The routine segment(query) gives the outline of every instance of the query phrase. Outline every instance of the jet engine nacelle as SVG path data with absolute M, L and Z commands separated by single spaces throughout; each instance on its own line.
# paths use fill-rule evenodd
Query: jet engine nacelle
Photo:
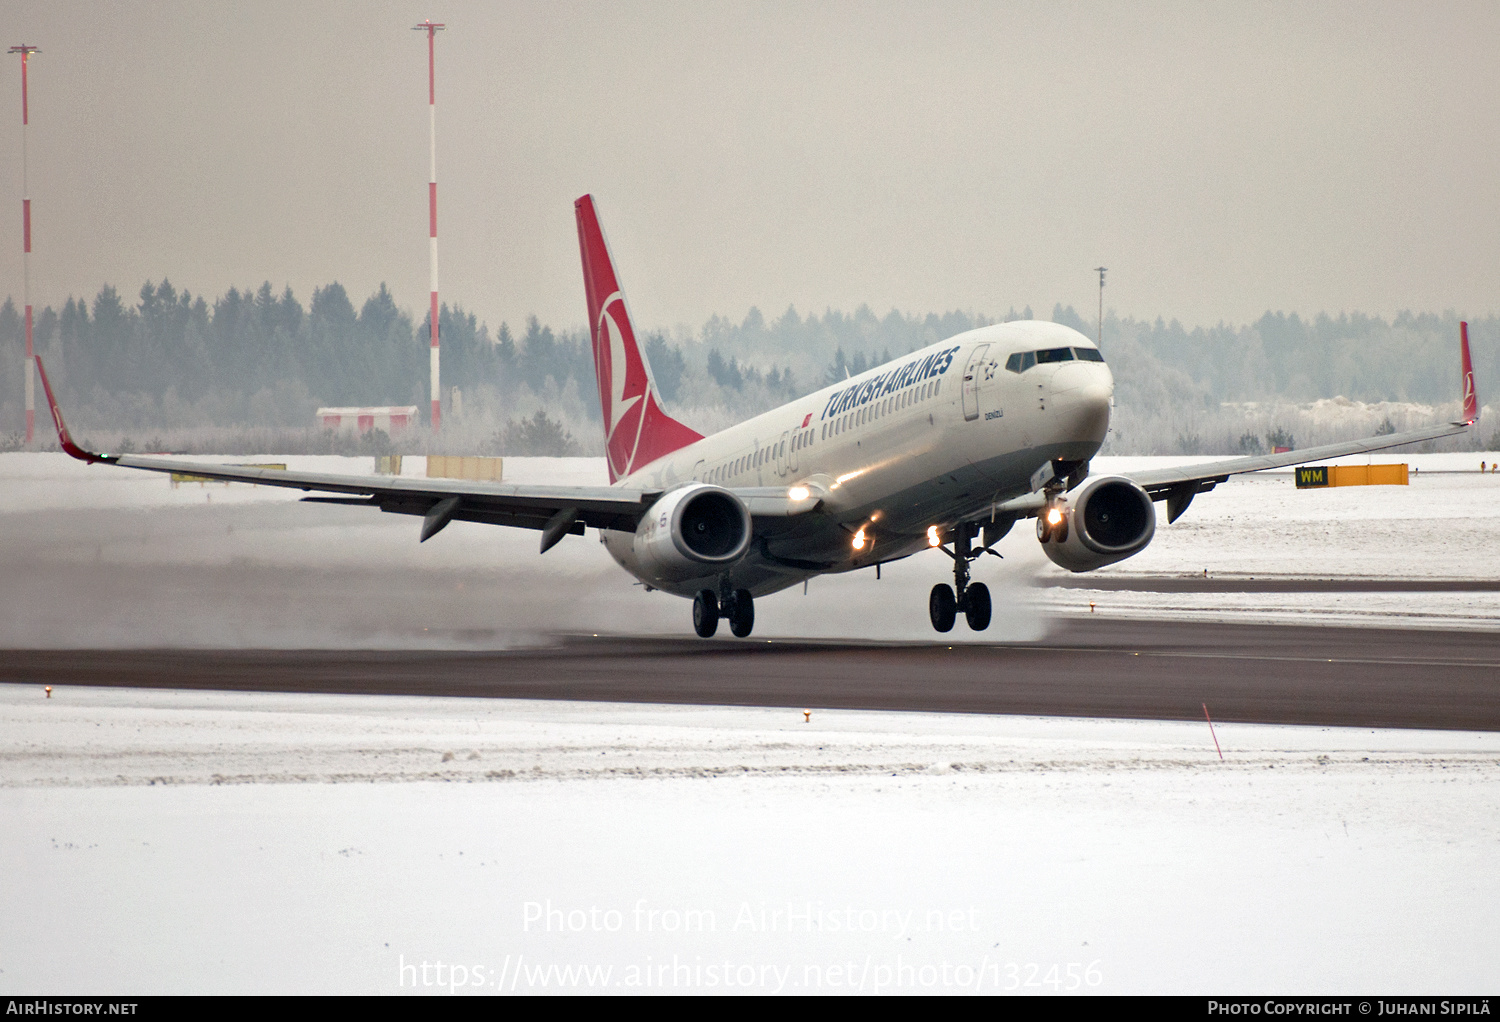
M 721 567 L 727 567 L 743 556 L 748 549 L 752 534 L 751 517 L 745 504 L 731 492 L 718 486 L 698 483 L 684 486 L 664 494 L 641 520 L 634 535 L 632 547 L 636 562 L 646 574 L 664 580 L 699 578 Z
M 1073 572 L 1090 571 L 1133 556 L 1145 548 L 1154 536 L 1156 518 L 1153 503 L 1148 493 L 1131 479 L 1119 476 L 1102 476 L 1089 479 L 1075 490 L 1061 497 L 1037 518 L 1037 533 L 1046 554 L 1057 565 Z

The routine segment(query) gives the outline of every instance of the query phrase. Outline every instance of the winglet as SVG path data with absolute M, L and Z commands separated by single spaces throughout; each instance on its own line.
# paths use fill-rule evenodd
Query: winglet
M 1466 321 L 1461 323 L 1461 343 L 1463 402 L 1462 418 L 1465 424 L 1472 425 L 1477 423 L 1479 416 L 1479 408 L 1474 380 Z
M 41 358 L 38 355 L 35 359 L 37 369 L 57 432 L 60 445 L 65 452 L 74 458 L 88 462 L 116 463 L 119 457 L 98 454 L 84 450 L 74 443 L 66 427 L 59 407 L 45 372 Z

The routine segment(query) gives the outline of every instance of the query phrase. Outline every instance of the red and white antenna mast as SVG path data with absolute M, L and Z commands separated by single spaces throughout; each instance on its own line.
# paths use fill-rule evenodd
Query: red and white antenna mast
M 23 125 L 22 145 L 23 179 L 23 228 L 24 242 L 23 265 L 23 298 L 25 309 L 25 403 L 26 444 L 31 444 L 34 437 L 35 364 L 33 342 L 33 310 L 29 295 L 29 264 L 31 249 L 31 216 L 27 164 L 27 128 L 29 124 L 28 67 L 30 55 L 39 51 L 38 47 L 23 44 L 10 47 L 8 53 L 20 53 L 22 62 L 22 103 Z
M 434 47 L 435 33 L 445 28 L 444 24 L 431 22 L 429 18 L 412 29 L 427 32 L 429 56 L 430 171 L 429 196 L 430 240 L 430 306 L 431 412 L 431 426 L 434 434 L 441 428 L 441 399 L 439 365 L 439 322 L 437 224 L 437 203 L 435 121 L 435 60 Z

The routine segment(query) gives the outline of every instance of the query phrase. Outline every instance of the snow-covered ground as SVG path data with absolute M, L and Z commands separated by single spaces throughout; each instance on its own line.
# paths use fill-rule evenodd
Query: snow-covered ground
M 1495 983 L 1500 901 L 1500 735 L 1219 725 L 1220 762 L 1207 725 L 920 714 L 713 708 L 62 688 L 48 701 L 34 686 L 1 685 L 0 699 L 0 993 L 230 992 L 529 993 L 569 990 L 700 992 L 1399 992 L 1486 993 Z
M 160 475 L 78 463 L 59 454 L 0 454 L 0 569 L 10 581 L 0 589 L 0 647 L 150 645 L 356 646 L 514 644 L 554 631 L 685 634 L 689 627 L 688 603 L 661 593 L 646 593 L 608 558 L 593 536 L 569 539 L 539 558 L 535 533 L 459 522 L 420 546 L 417 520 L 363 509 L 298 503 L 301 492 L 239 485 L 171 483 Z M 1500 476 L 1476 471 L 1500 454 L 1377 455 L 1376 460 L 1407 460 L 1418 470 L 1410 486 L 1296 490 L 1289 471 L 1237 478 L 1200 497 L 1176 524 L 1159 523 L 1157 538 L 1145 552 L 1097 575 L 1175 575 L 1495 579 L 1500 574 Z M 1094 613 L 1494 627 L 1500 619 L 1500 593 L 1192 595 L 1049 589 L 1046 583 L 1070 576 L 1044 559 L 1029 523 L 1021 523 L 998 545 L 1005 561 L 985 558 L 975 576 L 991 586 L 1000 609 L 987 639 L 1036 639 L 1055 614 Z M 813 579 L 805 599 L 800 587 L 757 602 L 757 636 L 928 639 L 927 590 L 950 574 L 948 559 L 930 552 L 872 571 Z M 603 482 L 600 459 L 511 459 L 505 465 L 510 482 Z M 330 471 L 368 472 L 369 458 L 262 458 Z M 1096 473 L 1193 459 L 1097 459 Z M 423 458 L 408 458 L 407 474 L 423 472 Z M 948 641 L 979 638 L 959 627 Z

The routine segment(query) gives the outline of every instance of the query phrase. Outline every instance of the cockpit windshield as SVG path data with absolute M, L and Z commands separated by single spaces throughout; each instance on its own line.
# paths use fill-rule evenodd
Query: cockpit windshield
M 1103 355 L 1096 349 L 1063 347 L 1029 352 L 1013 353 L 1006 362 L 1006 367 L 1010 372 L 1023 373 L 1038 364 L 1056 363 L 1077 360 L 1104 363 Z

